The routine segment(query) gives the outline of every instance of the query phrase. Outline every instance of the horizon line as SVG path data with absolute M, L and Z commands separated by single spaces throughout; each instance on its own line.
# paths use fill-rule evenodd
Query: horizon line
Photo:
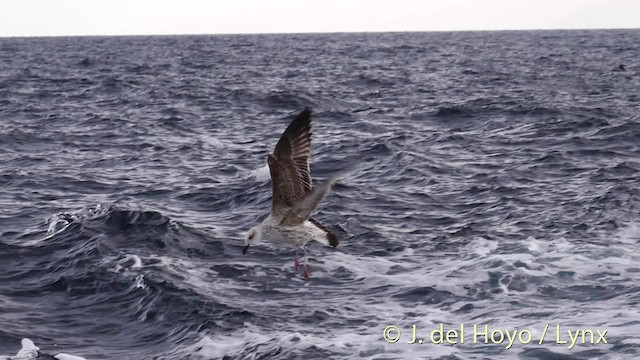
M 241 32 L 199 33 L 159 33 L 137 34 L 80 34 L 58 35 L 0 35 L 0 39 L 15 38 L 50 38 L 73 37 L 120 37 L 167 36 L 217 36 L 266 35 L 310 35 L 343 34 L 372 34 L 395 33 L 435 33 L 458 32 L 520 32 L 543 31 L 583 31 L 587 30 L 596 31 L 608 30 L 608 31 L 631 30 L 640 30 L 640 27 L 590 28 L 539 28 L 517 29 L 466 29 L 444 30 L 395 30 L 383 31 L 373 30 L 351 31 L 303 31 L 281 32 Z

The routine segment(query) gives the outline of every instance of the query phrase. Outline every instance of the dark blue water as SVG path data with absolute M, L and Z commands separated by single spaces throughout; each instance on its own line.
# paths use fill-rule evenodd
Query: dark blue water
M 91 359 L 527 359 L 637 359 L 640 353 L 640 256 L 637 251 L 640 240 L 640 31 L 579 31 L 231 36 L 127 37 L 0 39 L 0 355 L 15 356 L 22 338 L 29 338 L 47 354 L 67 353 Z M 242 256 L 243 234 L 269 214 L 271 193 L 266 158 L 291 118 L 306 106 L 313 109 L 312 177 L 321 181 L 355 155 L 364 158 L 357 170 L 340 180 L 315 217 L 339 232 L 343 243 L 335 250 L 316 244 L 309 246 L 309 282 L 293 269 L 293 250 L 265 244 Z M 534 339 L 527 343 L 473 341 L 473 324 L 503 331 L 528 331 Z M 467 326 L 464 344 L 434 346 L 428 335 L 442 323 L 446 330 Z M 607 330 L 606 342 L 580 341 L 569 350 L 567 330 Z M 383 330 L 392 324 L 402 330 L 399 342 L 384 341 Z M 408 344 L 414 324 L 423 343 Z M 549 333 L 538 343 L 547 324 Z

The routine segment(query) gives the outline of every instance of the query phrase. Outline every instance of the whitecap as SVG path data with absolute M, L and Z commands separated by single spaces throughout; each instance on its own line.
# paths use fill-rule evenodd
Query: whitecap
M 249 172 L 245 179 L 253 179 L 254 181 L 261 182 L 266 182 L 270 181 L 270 171 L 268 165 L 267 165 L 260 167 Z
M 33 341 L 27 338 L 23 338 L 21 341 L 21 348 L 19 352 L 13 357 L 0 357 L 1 360 L 37 360 L 39 354 L 42 354 L 39 347 L 36 346 Z M 59 360 L 88 360 L 83 357 L 61 353 L 54 356 L 52 357 Z

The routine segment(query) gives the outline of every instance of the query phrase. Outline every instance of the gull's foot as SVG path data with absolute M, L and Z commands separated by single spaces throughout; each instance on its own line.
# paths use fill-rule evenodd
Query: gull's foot
M 304 270 L 303 277 L 304 275 L 304 280 L 308 280 L 309 278 L 309 273 L 307 269 L 306 265 L 304 266 Z
M 298 258 L 298 257 L 297 253 L 296 256 L 294 260 L 294 267 L 296 271 L 299 269 L 300 265 Z

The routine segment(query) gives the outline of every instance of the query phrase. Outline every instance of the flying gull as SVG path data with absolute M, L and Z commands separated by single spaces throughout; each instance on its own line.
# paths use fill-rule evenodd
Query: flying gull
M 277 243 L 283 243 L 292 245 L 296 247 L 294 266 L 297 271 L 299 267 L 298 253 L 301 248 L 304 253 L 303 267 L 305 280 L 309 278 L 307 267 L 307 252 L 305 246 L 310 240 L 316 240 L 328 246 L 337 247 L 339 243 L 338 237 L 327 228 L 310 216 L 317 209 L 320 203 L 340 174 L 336 174 L 312 190 L 312 184 L 309 165 L 309 158 L 311 151 L 311 111 L 307 108 L 297 115 L 286 129 L 280 138 L 272 154 L 268 154 L 268 163 L 270 171 L 272 186 L 272 207 L 270 215 L 260 224 L 250 229 L 247 234 L 244 242 L 243 255 L 247 252 L 250 245 L 262 239 Z

